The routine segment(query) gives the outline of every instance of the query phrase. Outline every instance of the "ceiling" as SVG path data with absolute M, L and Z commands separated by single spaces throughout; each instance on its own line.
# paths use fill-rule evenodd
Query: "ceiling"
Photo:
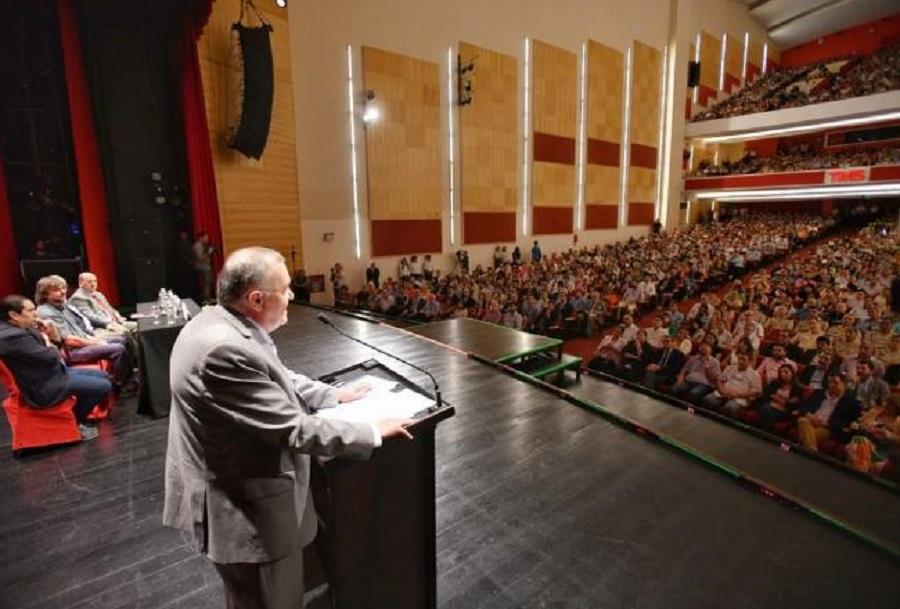
M 900 12 L 900 0 L 742 0 L 756 20 L 766 27 L 769 37 L 783 50 L 834 32 L 892 15 Z

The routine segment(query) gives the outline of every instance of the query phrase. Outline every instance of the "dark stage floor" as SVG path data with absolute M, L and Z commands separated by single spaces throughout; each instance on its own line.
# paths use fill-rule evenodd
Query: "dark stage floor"
M 746 490 L 711 468 L 613 425 L 596 414 L 565 403 L 553 395 L 437 345 L 391 328 L 333 315 L 333 320 L 345 329 L 431 369 L 441 382 L 445 398 L 455 406 L 458 415 L 437 427 L 438 528 L 438 597 L 441 608 L 570 607 L 658 607 L 662 608 L 751 607 L 890 607 L 900 598 L 900 565 L 893 558 L 826 524 Z M 114 422 L 105 425 L 99 441 L 14 460 L 8 452 L 8 429 L 4 422 L 0 450 L 0 601 L 1 608 L 222 607 L 223 600 L 215 572 L 185 546 L 179 535 L 160 526 L 166 421 L 135 415 L 136 403 L 124 403 Z M 314 320 L 315 310 L 294 307 L 290 324 L 275 335 L 285 363 L 310 375 L 319 375 L 374 356 L 366 348 L 341 338 Z M 419 374 L 385 358 L 377 357 L 396 370 L 422 382 Z

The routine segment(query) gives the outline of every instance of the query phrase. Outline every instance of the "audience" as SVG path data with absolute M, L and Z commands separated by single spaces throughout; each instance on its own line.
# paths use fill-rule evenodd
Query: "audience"
M 818 149 L 807 143 L 782 146 L 777 153 L 770 156 L 759 156 L 754 149 L 749 151 L 737 161 L 722 160 L 717 166 L 707 159 L 700 161 L 695 169 L 690 172 L 690 177 L 700 177 L 745 174 L 803 171 L 807 170 L 892 165 L 900 164 L 900 147 L 890 146 L 875 148 L 864 148 L 842 149 L 832 152 Z
M 775 68 L 746 85 L 736 93 L 707 110 L 697 113 L 692 120 L 702 121 L 795 107 L 824 102 L 865 96 L 900 89 L 900 45 L 883 48 L 870 56 L 837 58 L 798 68 Z

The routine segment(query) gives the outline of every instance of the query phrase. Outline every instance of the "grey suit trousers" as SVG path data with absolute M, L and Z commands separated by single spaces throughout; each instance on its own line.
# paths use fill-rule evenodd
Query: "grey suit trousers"
M 303 547 L 297 547 L 294 551 L 279 560 L 263 563 L 213 563 L 224 583 L 227 609 L 302 609 L 304 592 L 303 569 Z

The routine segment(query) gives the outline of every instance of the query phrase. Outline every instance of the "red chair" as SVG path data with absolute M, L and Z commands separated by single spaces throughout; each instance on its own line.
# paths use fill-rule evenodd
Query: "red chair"
M 70 396 L 61 402 L 48 408 L 32 408 L 23 403 L 19 389 L 12 374 L 4 363 L 0 359 L 0 381 L 5 387 L 8 395 L 2 403 L 12 431 L 12 449 L 14 453 L 24 449 L 59 444 L 77 442 L 82 439 L 73 411 L 76 400 L 75 396 Z

